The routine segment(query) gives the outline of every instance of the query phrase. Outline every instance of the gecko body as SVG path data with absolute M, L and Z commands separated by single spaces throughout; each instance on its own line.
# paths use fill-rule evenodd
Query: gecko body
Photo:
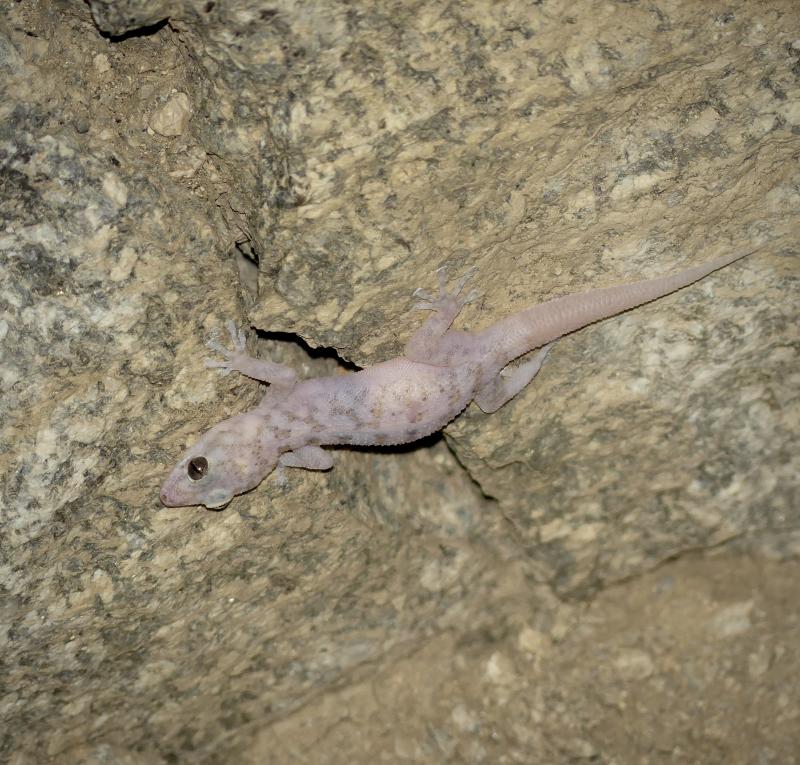
M 524 388 L 538 372 L 553 341 L 570 332 L 676 291 L 750 253 L 744 252 L 714 260 L 667 276 L 562 297 L 532 307 L 501 320 L 481 331 L 466 332 L 450 328 L 464 304 L 474 299 L 474 293 L 462 294 L 470 272 L 460 279 L 452 294 L 447 292 L 442 269 L 438 297 L 417 289 L 418 307 L 432 313 L 408 341 L 403 356 L 349 374 L 300 380 L 289 367 L 247 355 L 244 334 L 229 323 L 233 347 L 232 351 L 215 342 L 211 346 L 224 357 L 222 361 L 207 361 L 207 366 L 236 371 L 271 385 L 256 408 L 218 423 L 184 453 L 161 487 L 161 500 L 165 506 L 204 505 L 209 508 L 222 508 L 235 496 L 255 487 L 278 466 L 325 470 L 334 464 L 322 445 L 393 445 L 412 442 L 438 431 L 474 401 L 485 412 L 494 412 Z M 535 349 L 536 353 L 515 363 L 511 363 Z

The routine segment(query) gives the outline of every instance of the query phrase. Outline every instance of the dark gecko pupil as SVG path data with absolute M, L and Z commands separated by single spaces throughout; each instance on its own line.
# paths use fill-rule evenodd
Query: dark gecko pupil
M 190 479 L 194 481 L 198 481 L 206 475 L 208 470 L 208 461 L 203 457 L 197 457 L 191 459 L 188 463 L 187 468 L 187 472 Z

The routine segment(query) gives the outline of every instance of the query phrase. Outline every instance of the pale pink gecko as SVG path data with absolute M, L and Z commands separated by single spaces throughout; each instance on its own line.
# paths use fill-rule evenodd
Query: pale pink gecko
M 164 482 L 160 496 L 165 506 L 203 505 L 209 508 L 223 508 L 234 496 L 253 489 L 278 466 L 325 470 L 333 466 L 332 457 L 321 445 L 394 445 L 412 442 L 440 430 L 474 401 L 485 413 L 495 412 L 526 386 L 538 372 L 553 341 L 567 333 L 674 292 L 750 253 L 740 252 L 666 276 L 562 297 L 526 309 L 475 333 L 449 329 L 463 306 L 475 296 L 461 294 L 471 271 L 461 278 L 453 293 L 447 294 L 442 268 L 438 298 L 418 289 L 414 294 L 422 300 L 415 306 L 433 313 L 408 341 L 403 356 L 349 374 L 300 380 L 290 367 L 251 357 L 245 352 L 245 334 L 228 323 L 234 349 L 230 352 L 217 343 L 210 344 L 226 360 L 205 362 L 209 366 L 235 371 L 271 385 L 257 407 L 218 423 L 187 450 Z M 515 359 L 535 349 L 540 349 L 530 358 L 511 366 Z

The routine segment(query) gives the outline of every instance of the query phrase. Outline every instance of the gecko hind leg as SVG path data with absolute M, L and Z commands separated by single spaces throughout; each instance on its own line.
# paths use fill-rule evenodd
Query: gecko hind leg
M 552 342 L 539 350 L 533 357 L 513 366 L 506 366 L 486 385 L 478 391 L 474 397 L 475 402 L 483 412 L 488 413 L 495 412 L 529 384 L 539 371 L 553 344 Z
M 205 368 L 215 368 L 220 369 L 222 374 L 226 375 L 234 371 L 256 380 L 268 383 L 290 385 L 297 380 L 296 372 L 290 367 L 270 361 L 258 359 L 249 355 L 246 349 L 246 336 L 244 330 L 236 327 L 235 323 L 229 320 L 226 324 L 231 340 L 232 350 L 227 348 L 214 336 L 206 343 L 209 349 L 222 356 L 223 360 L 205 359 Z
M 419 300 L 414 304 L 413 309 L 431 311 L 432 313 L 408 341 L 405 348 L 405 356 L 411 360 L 429 363 L 435 363 L 443 354 L 442 339 L 463 307 L 463 306 L 477 299 L 478 294 L 474 289 L 463 296 L 464 288 L 467 282 L 477 271 L 477 267 L 472 267 L 459 278 L 452 293 L 447 291 L 445 266 L 438 269 L 439 293 L 436 297 L 423 289 L 416 289 L 412 295 Z

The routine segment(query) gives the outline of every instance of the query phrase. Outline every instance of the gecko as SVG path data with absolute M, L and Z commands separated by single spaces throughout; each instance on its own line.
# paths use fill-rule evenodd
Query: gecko
M 661 277 L 568 295 L 530 307 L 500 320 L 485 329 L 469 332 L 451 328 L 463 306 L 478 297 L 473 290 L 464 295 L 465 285 L 476 269 L 469 270 L 448 293 L 444 268 L 439 270 L 438 295 L 418 289 L 413 294 L 418 300 L 414 307 L 431 313 L 407 342 L 402 356 L 354 372 L 301 380 L 291 367 L 247 355 L 244 332 L 228 321 L 232 349 L 213 339 L 209 344 L 223 359 L 206 359 L 206 366 L 240 374 L 270 384 L 257 407 L 219 422 L 183 453 L 161 487 L 160 500 L 167 507 L 202 505 L 211 509 L 222 509 L 236 496 L 254 488 L 277 467 L 327 470 L 333 466 L 332 454 L 322 446 L 345 445 L 375 446 L 407 444 L 439 431 L 473 402 L 485 413 L 495 412 L 529 384 L 539 371 L 554 341 L 566 334 L 682 289 L 751 253 L 753 250 L 729 255 Z

